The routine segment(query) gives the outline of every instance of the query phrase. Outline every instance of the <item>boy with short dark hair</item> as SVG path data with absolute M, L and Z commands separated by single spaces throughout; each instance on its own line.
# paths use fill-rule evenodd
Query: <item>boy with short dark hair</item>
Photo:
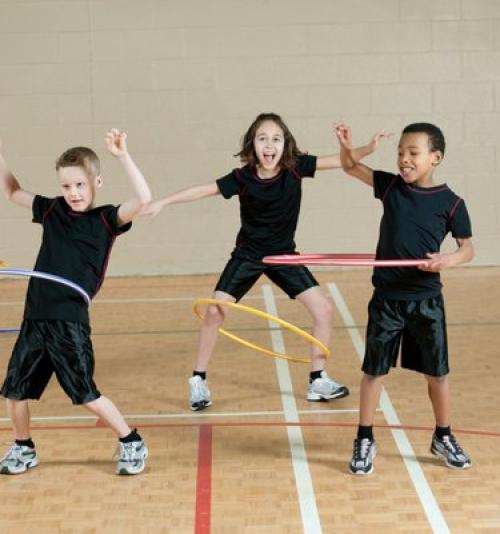
M 39 399 L 54 371 L 59 382 L 74 404 L 81 404 L 105 422 L 118 436 L 120 452 L 116 473 L 123 475 L 137 474 L 144 470 L 148 451 L 136 429 L 132 430 L 111 400 L 101 395 L 93 380 L 94 358 L 90 334 L 88 306 L 79 293 L 68 287 L 49 281 L 32 278 L 29 284 L 22 326 L 11 357 L 1 393 L 7 400 L 7 408 L 14 428 L 15 442 L 0 461 L 0 474 L 20 474 L 38 465 L 39 461 L 30 432 L 30 418 L 28 399 Z M 63 153 L 55 163 L 62 196 L 51 198 L 35 195 L 22 189 L 0 153 L 0 186 L 8 200 L 33 211 L 33 221 L 42 225 L 44 234 L 34 269 L 67 278 L 82 287 L 92 298 L 96 295 L 103 281 L 111 249 L 116 237 L 130 229 L 131 222 L 151 199 L 151 194 L 144 177 L 128 153 L 125 134 L 113 129 L 106 134 L 105 139 L 109 152 L 120 161 L 129 178 L 134 196 L 119 206 L 94 206 L 97 190 L 102 184 L 98 157 L 90 148 L 74 147 Z
M 384 378 L 392 366 L 396 365 L 400 344 L 402 367 L 422 373 L 426 379 L 436 422 L 436 426 L 431 445 L 431 452 L 443 458 L 448 467 L 462 469 L 470 467 L 471 461 L 450 430 L 449 415 L 448 353 L 444 304 L 441 290 L 440 271 L 470 261 L 474 255 L 470 220 L 464 201 L 449 189 L 446 184 L 436 185 L 433 178 L 434 170 L 444 158 L 445 140 L 440 128 L 428 123 L 417 123 L 407 126 L 402 133 L 398 149 L 398 175 L 380 171 L 375 171 L 356 160 L 352 150 L 351 131 L 345 123 L 338 123 L 335 129 L 341 146 L 341 160 L 344 171 L 374 188 L 374 196 L 383 202 L 384 213 L 382 217 L 376 259 L 417 259 L 428 258 L 428 263 L 419 267 L 375 268 L 372 280 L 375 289 L 368 308 L 369 316 L 366 337 L 366 347 L 360 393 L 360 417 L 357 437 L 354 441 L 353 453 L 350 469 L 353 474 L 365 475 L 373 472 L 373 462 L 376 452 L 373 430 L 373 422 Z M 440 246 L 449 231 L 456 240 L 458 247 L 453 253 L 440 253 Z

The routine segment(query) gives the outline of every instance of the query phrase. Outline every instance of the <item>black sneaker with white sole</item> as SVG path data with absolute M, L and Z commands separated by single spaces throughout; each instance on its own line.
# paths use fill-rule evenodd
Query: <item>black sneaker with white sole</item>
M 453 469 L 465 469 L 471 467 L 472 463 L 470 458 L 466 452 L 461 447 L 453 434 L 444 435 L 441 439 L 435 433 L 432 438 L 431 449 L 430 447 L 431 453 L 442 458 L 445 462 L 447 466 Z

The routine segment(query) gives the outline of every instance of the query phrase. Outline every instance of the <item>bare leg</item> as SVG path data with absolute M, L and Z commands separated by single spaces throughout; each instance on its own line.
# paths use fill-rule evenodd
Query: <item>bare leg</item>
M 333 311 L 332 303 L 326 297 L 318 286 L 314 286 L 301 293 L 296 297 L 306 308 L 313 317 L 313 322 L 312 335 L 328 347 L 330 342 L 330 335 Z M 324 369 L 326 361 L 326 357 L 319 347 L 312 345 L 312 371 L 319 371 Z
M 449 422 L 449 384 L 448 375 L 437 377 L 425 375 L 428 385 L 428 393 L 431 401 L 436 422 L 436 425 L 440 427 L 448 427 L 450 423 Z
M 124 418 L 115 405 L 111 400 L 103 396 L 102 396 L 97 399 L 83 405 L 83 406 L 96 415 L 112 429 L 119 438 L 122 438 L 130 434 L 131 430 Z
M 373 424 L 375 414 L 379 401 L 382 387 L 385 375 L 374 376 L 366 374 L 363 374 L 360 387 L 360 407 L 359 422 L 360 426 L 372 426 Z
M 223 324 L 227 310 L 221 306 L 213 305 L 208 305 L 200 331 L 198 352 L 195 366 L 195 370 L 203 372 L 207 371 L 208 363 L 215 347 L 217 339 L 218 330 Z M 236 302 L 233 296 L 221 291 L 215 291 L 213 298 L 229 302 Z
M 21 401 L 17 400 L 7 399 L 6 401 L 8 413 L 14 429 L 15 439 L 20 440 L 26 440 L 30 438 L 30 414 L 28 402 L 26 399 Z

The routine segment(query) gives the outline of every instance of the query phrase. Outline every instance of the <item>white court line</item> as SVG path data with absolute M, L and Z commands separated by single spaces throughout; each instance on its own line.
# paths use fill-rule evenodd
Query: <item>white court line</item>
M 417 493 L 433 532 L 440 534 L 444 534 L 449 532 L 447 524 L 435 498 L 404 430 L 400 429 L 391 429 L 395 441 Z M 330 292 L 346 326 L 355 326 L 353 318 L 338 287 L 333 283 L 326 284 Z M 383 387 L 380 399 L 380 405 L 385 418 L 388 424 L 400 426 L 401 424 L 389 396 Z M 348 330 L 359 358 L 363 360 L 365 347 L 358 330 L 350 327 Z
M 322 530 L 311 476 L 301 428 L 297 426 L 288 427 L 287 431 L 299 502 L 304 534 L 321 534 Z M 286 422 L 299 422 L 299 417 L 293 392 L 293 388 L 287 361 L 276 357 L 275 361 Z M 272 329 L 271 334 L 273 350 L 285 354 L 284 340 L 281 331 L 275 328 L 277 324 L 269 320 L 269 324 Z M 276 306 L 271 286 L 266 284 L 262 288 L 267 313 L 276 316 L 278 315 Z
M 280 415 L 284 415 L 284 411 L 262 411 L 258 412 L 229 412 L 225 413 L 209 412 L 194 413 L 190 412 L 170 414 L 124 414 L 125 419 L 185 419 L 197 418 L 252 417 L 263 417 Z M 37 422 L 46 421 L 96 421 L 97 417 L 90 415 L 79 416 L 77 415 L 61 416 L 40 416 L 32 417 L 31 421 Z M 297 413 L 304 415 L 330 414 L 335 415 L 358 413 L 359 409 L 319 409 L 317 410 L 308 410 L 298 411 Z M 10 422 L 10 418 L 0 418 L 0 422 Z

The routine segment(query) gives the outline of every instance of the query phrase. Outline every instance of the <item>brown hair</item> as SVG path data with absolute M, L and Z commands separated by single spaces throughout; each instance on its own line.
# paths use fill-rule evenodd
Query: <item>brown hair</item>
M 74 147 L 65 151 L 56 161 L 56 169 L 75 166 L 76 167 L 80 167 L 85 170 L 89 177 L 95 177 L 100 175 L 100 162 L 96 153 L 88 147 Z
M 254 140 L 258 129 L 261 124 L 266 121 L 272 121 L 278 125 L 282 130 L 284 135 L 284 149 L 282 157 L 279 163 L 282 168 L 290 169 L 294 166 L 298 157 L 304 153 L 299 150 L 296 142 L 293 136 L 281 117 L 274 113 L 260 113 L 250 126 L 242 138 L 241 149 L 235 156 L 240 158 L 243 163 L 247 164 L 251 167 L 256 167 L 258 162 L 254 147 Z

